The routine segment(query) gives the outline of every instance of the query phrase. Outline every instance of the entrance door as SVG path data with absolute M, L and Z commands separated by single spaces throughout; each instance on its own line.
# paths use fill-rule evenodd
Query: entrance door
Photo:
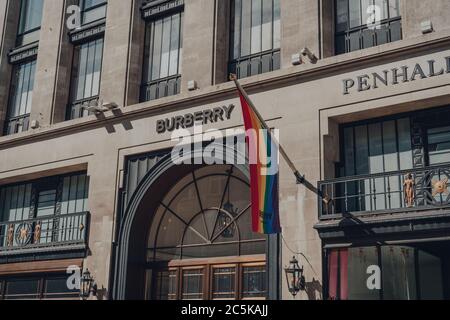
M 250 190 L 248 180 L 236 167 L 228 165 L 218 165 L 216 166 L 196 167 L 187 175 L 181 176 L 179 180 L 163 198 L 155 214 L 149 230 L 147 251 L 146 282 L 146 298 L 155 300 L 248 299 L 265 298 L 267 294 L 266 285 L 266 236 L 251 232 Z

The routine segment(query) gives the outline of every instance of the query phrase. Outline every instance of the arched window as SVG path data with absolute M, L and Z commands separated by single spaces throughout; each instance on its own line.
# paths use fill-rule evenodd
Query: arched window
M 147 260 L 149 267 L 147 278 L 147 299 L 236 299 L 265 297 L 265 246 L 266 236 L 251 232 L 250 190 L 248 180 L 237 168 L 228 165 L 199 167 L 178 181 L 161 201 L 155 215 L 149 232 Z

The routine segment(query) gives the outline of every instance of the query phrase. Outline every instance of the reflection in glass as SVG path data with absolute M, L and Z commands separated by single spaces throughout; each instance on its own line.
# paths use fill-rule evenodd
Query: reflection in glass
M 236 270 L 233 266 L 229 268 L 215 268 L 213 271 L 213 299 L 234 299 L 235 295 L 235 284 Z
M 198 300 L 203 299 L 203 281 L 204 273 L 203 269 L 198 269 L 194 270 L 183 270 L 183 281 L 182 300 Z

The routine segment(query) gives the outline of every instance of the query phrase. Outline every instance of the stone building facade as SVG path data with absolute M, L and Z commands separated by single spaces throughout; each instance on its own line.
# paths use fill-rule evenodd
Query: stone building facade
M 306 286 L 296 299 L 418 299 L 450 297 L 448 235 L 450 224 L 448 186 L 450 175 L 450 49 L 450 4 L 444 0 L 166 0 L 144 1 L 0 0 L 0 133 L 0 266 L 0 299 L 27 298 L 74 298 L 78 292 L 64 288 L 69 265 L 89 270 L 96 282 L 98 299 L 190 299 L 251 298 L 292 299 L 283 271 L 294 255 L 304 267 Z M 243 124 L 236 88 L 227 76 L 235 72 L 270 127 L 280 129 L 280 141 L 300 171 L 332 200 L 323 206 L 315 194 L 298 184 L 286 164 L 281 160 L 279 197 L 282 234 L 267 237 L 250 233 L 248 216 L 249 196 L 248 170 L 245 165 L 174 165 L 168 155 L 176 143 L 171 138 L 172 131 L 158 131 L 158 124 L 191 114 L 202 118 L 203 130 L 241 128 Z M 208 122 L 210 112 L 232 106 L 234 111 Z M 381 285 L 366 286 L 366 280 L 380 272 Z M 307 47 L 309 56 L 300 53 Z

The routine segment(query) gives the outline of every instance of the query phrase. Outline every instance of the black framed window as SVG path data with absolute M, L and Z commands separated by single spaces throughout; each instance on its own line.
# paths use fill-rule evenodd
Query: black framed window
M 279 69 L 280 67 L 280 38 L 281 34 L 280 21 L 280 0 L 231 0 L 230 49 L 230 53 L 229 72 L 237 74 L 238 78 L 243 78 Z
M 43 299 L 47 300 L 56 299 L 60 300 L 65 299 L 79 299 L 79 290 L 68 288 L 67 283 L 68 276 L 64 274 L 49 274 L 47 275 L 15 276 L 4 278 L 0 278 L 0 300 L 39 300 Z
M 46 178 L 40 180 L 7 186 L 0 187 L 0 222 L 11 222 L 25 220 L 35 215 L 41 217 L 59 214 L 65 215 L 84 212 L 88 211 L 88 201 L 89 179 L 85 174 L 70 175 Z
M 381 174 L 413 169 L 412 123 L 410 117 L 402 116 L 395 118 L 375 119 L 371 121 L 348 124 L 341 128 L 341 140 L 342 160 L 337 174 L 341 177 L 349 177 Z M 352 196 L 346 203 L 346 208 L 351 211 L 362 211 L 372 209 L 380 210 L 397 208 L 401 208 L 405 205 L 403 200 L 402 189 L 404 181 L 401 175 L 393 175 L 393 176 L 368 179 L 358 182 L 354 181 L 343 184 L 339 184 L 337 190 L 338 194 L 346 194 Z M 361 198 L 357 197 L 359 193 L 370 195 Z M 345 206 L 345 203 L 337 202 L 338 207 Z
M 88 103 L 98 99 L 100 88 L 102 66 L 104 43 L 103 38 L 98 38 L 85 43 L 80 44 L 75 47 L 73 60 L 71 90 L 71 103 L 68 112 L 67 119 L 77 119 L 89 115 L 87 108 Z
M 183 38 L 183 26 L 184 14 L 181 6 L 178 11 L 162 17 L 147 21 L 143 79 L 143 83 L 141 93 L 141 101 L 147 101 L 178 94 L 180 92 L 181 80 L 181 69 Z
M 84 230 L 87 224 L 86 215 L 88 209 L 89 177 L 84 173 L 78 173 L 69 175 L 45 178 L 39 180 L 1 187 L 0 192 L 0 249 L 5 248 L 12 249 L 30 244 L 35 246 L 44 245 L 56 242 L 81 241 L 84 237 Z M 23 238 L 21 232 L 24 228 L 25 232 Z M 54 217 L 58 217 L 57 222 Z
M 410 117 L 402 117 L 398 118 L 382 119 L 346 125 L 342 127 L 342 142 L 343 158 L 340 176 L 344 177 L 351 176 L 382 173 L 400 170 L 413 169 L 411 121 Z
M 335 0 L 335 26 L 336 30 L 335 43 L 335 50 L 336 54 L 341 54 L 375 46 L 403 39 L 402 38 L 402 29 L 400 7 L 400 0 Z M 374 21 L 376 16 L 379 21 Z
M 41 26 L 42 15 L 43 9 L 43 4 L 44 0 L 21 0 L 20 17 L 19 22 L 19 26 L 16 43 L 17 46 L 20 46 L 35 42 L 39 40 L 39 33 Z
M 327 262 L 323 264 L 327 266 L 326 293 L 329 299 L 336 300 L 440 300 L 449 299 L 450 285 L 448 280 L 449 260 L 449 242 L 412 243 L 403 245 L 382 245 L 362 247 L 356 247 L 327 250 Z M 377 270 L 379 277 L 379 287 L 370 288 L 367 284 L 376 285 L 375 278 Z
M 80 0 L 80 4 L 82 13 L 81 22 L 83 25 L 106 18 L 107 6 L 107 0 Z
M 5 135 L 8 135 L 27 131 L 29 127 L 29 119 L 32 105 L 32 101 L 36 66 L 36 60 L 24 62 L 13 67 L 13 74 L 10 92 L 8 112 L 5 122 Z

